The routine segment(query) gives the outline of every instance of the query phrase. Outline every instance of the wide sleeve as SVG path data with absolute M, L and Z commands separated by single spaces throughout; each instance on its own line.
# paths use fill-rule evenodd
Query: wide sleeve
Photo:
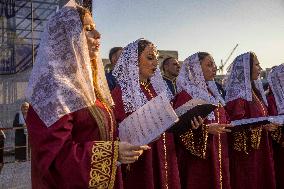
M 85 142 L 77 142 L 72 138 L 73 126 L 73 118 L 72 114 L 66 115 L 49 127 L 46 127 L 31 106 L 28 112 L 27 121 L 29 136 L 32 152 L 32 168 L 33 188 L 43 188 L 43 186 L 48 185 L 48 188 L 112 188 L 114 184 L 117 164 L 118 152 L 118 141 L 100 141 L 98 137 L 93 140 L 85 140 Z
M 269 116 L 277 116 L 278 114 L 277 107 L 274 96 L 272 95 L 274 94 L 270 94 L 267 96 L 268 108 L 268 112 Z M 278 127 L 275 131 L 271 132 L 271 136 L 273 140 L 280 144 L 283 144 L 284 146 L 284 131 L 283 127 Z
M 184 124 L 188 125 L 188 127 L 187 131 L 181 134 L 176 135 L 177 138 L 180 144 L 186 149 L 193 155 L 203 159 L 206 159 L 206 154 L 208 146 L 208 127 L 207 125 L 203 125 L 201 126 L 197 129 L 192 129 L 190 122 L 192 120 L 187 120 L 184 122 L 178 123 L 180 124 Z M 192 98 L 189 94 L 184 91 L 180 91 L 182 92 L 178 93 L 173 101 L 173 106 L 175 110 L 180 107 L 188 101 L 192 99 Z
M 248 126 L 244 126 L 246 127 L 239 126 L 232 128 L 232 132 L 230 134 L 232 141 L 232 147 L 234 150 L 248 154 L 250 148 L 255 149 L 259 149 L 261 139 L 262 135 L 261 136 L 262 129 L 261 125 L 250 125 Z M 232 121 L 251 118 L 252 116 L 257 115 L 258 110 L 256 105 L 255 107 L 253 103 L 249 104 L 247 103 L 249 102 L 241 98 L 231 101 L 226 104 L 226 109 L 230 117 L 231 121 Z

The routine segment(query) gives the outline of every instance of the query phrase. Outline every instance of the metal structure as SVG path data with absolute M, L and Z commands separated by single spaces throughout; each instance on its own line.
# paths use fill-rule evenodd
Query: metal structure
M 1 0 L 0 14 L 1 12 L 0 19 L 0 74 L 14 74 L 22 71 L 29 67 L 31 67 L 34 61 L 34 58 L 36 54 L 40 39 L 40 35 L 43 30 L 45 23 L 50 15 L 54 13 L 58 8 L 58 4 L 59 0 L 3 0 L 3 3 Z
M 238 46 L 238 44 L 236 44 L 232 51 L 231 51 L 229 55 L 223 63 L 223 60 L 221 60 L 221 63 L 218 69 L 218 70 L 223 76 L 223 70 L 225 66 L 228 62 L 228 61 L 231 57 L 233 53 L 234 53 Z
M 30 155 L 29 148 L 27 148 L 26 156 L 26 161 L 19 162 L 15 162 L 15 149 L 19 147 L 14 144 L 15 128 L 12 128 L 12 124 L 15 113 L 19 110 L 20 105 L 24 100 L 24 93 L 28 80 L 31 69 L 27 69 L 32 67 L 40 40 L 40 36 L 48 17 L 54 13 L 58 7 L 58 0 L 1 0 L 0 5 L 0 113 L 0 128 L 6 137 L 4 140 L 0 136 L 0 161 L 0 181 L 0 188 L 16 188 L 20 186 L 23 188 L 31 188 L 30 183 L 31 178 L 30 171 Z M 29 146 L 27 142 L 25 146 Z

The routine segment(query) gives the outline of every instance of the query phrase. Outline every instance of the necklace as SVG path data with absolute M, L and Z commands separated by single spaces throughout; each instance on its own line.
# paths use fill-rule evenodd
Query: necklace
M 267 111 L 266 113 L 265 108 L 262 102 L 258 97 L 254 91 L 252 91 L 254 96 L 255 96 L 256 101 L 258 102 L 261 107 L 261 108 L 263 115 L 263 116 L 267 116 Z
M 140 81 L 140 83 L 148 93 L 152 99 L 154 96 L 149 88 L 150 84 L 150 82 L 146 81 L 148 82 Z

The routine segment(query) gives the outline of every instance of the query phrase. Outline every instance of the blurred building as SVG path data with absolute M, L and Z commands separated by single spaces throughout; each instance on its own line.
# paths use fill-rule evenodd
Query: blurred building
M 1 13 L 0 18 L 0 72 L 0 111 L 3 112 L 0 116 L 0 122 L 2 126 L 7 127 L 11 126 L 12 115 L 18 110 L 20 105 L 24 99 L 24 91 L 27 85 L 30 71 L 35 59 L 39 45 L 41 33 L 42 33 L 46 22 L 51 15 L 58 9 L 58 0 L 14 0 L 1 3 L 0 12 Z
M 13 163 L 14 159 L 13 155 L 15 146 L 14 141 L 15 133 L 12 129 L 12 123 L 16 112 L 20 110 L 20 106 L 24 100 L 25 93 L 31 69 L 35 59 L 39 45 L 41 34 L 48 19 L 51 15 L 55 13 L 59 6 L 58 7 L 59 0 L 8 0 L 3 1 L 1 0 L 0 5 L 0 113 L 0 128 L 5 128 L 4 132 L 6 136 L 4 147 L 4 167 L 0 171 L 0 188 L 31 188 L 30 183 L 30 162 L 21 162 Z

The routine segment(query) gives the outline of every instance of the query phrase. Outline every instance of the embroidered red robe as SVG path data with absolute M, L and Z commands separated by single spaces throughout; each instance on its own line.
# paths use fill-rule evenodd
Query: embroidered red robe
M 275 136 L 273 143 L 275 169 L 276 179 L 276 188 L 279 189 L 284 189 L 284 144 L 284 131 L 283 127 L 281 127 L 274 133 L 271 134 Z M 278 114 L 277 108 L 276 104 L 275 99 L 272 93 L 267 96 L 268 106 L 268 111 L 269 115 L 273 116 L 277 116 Z
M 76 189 L 97 188 L 114 188 L 122 188 L 121 175 L 117 173 L 118 143 L 114 126 L 111 122 L 111 114 L 101 102 L 97 100 L 95 104 L 106 116 L 105 122 L 100 127 L 92 116 L 88 108 L 82 109 L 64 116 L 48 128 L 39 117 L 31 106 L 28 112 L 27 121 L 29 140 L 31 145 L 32 171 L 32 187 L 36 189 L 55 189 L 72 188 Z M 101 134 L 103 131 L 109 140 L 103 142 Z
M 230 189 L 229 159 L 228 157 L 227 136 L 226 134 L 214 135 L 208 134 L 208 130 L 203 127 L 199 127 L 198 129 L 194 130 L 191 129 L 190 131 L 180 136 L 176 136 L 176 145 L 179 168 L 180 177 L 181 181 L 181 185 L 183 189 L 206 189 L 210 188 L 219 189 L 221 188 L 226 189 Z M 206 119 L 204 124 L 208 124 L 216 122 L 223 123 L 228 123 L 226 113 L 223 106 L 222 108 L 221 104 L 214 112 L 215 116 L 215 120 L 210 121 Z M 177 94 L 176 98 L 174 101 L 174 109 L 177 109 L 188 101 L 192 99 L 192 98 L 186 91 L 182 91 Z M 189 132 L 192 137 L 188 136 Z
M 230 163 L 231 185 L 233 189 L 268 189 L 266 188 L 275 189 L 275 176 L 272 144 L 272 140 L 268 131 L 267 131 L 260 125 L 256 127 L 250 127 L 242 128 L 239 126 L 241 130 L 233 131 L 230 136 L 229 149 L 230 159 Z M 226 109 L 232 121 L 235 120 L 263 117 L 263 116 L 267 116 L 267 108 L 262 101 L 258 98 L 253 91 L 253 100 L 250 102 L 243 99 L 238 99 L 228 102 L 226 106 Z
M 144 151 L 144 152 L 135 163 L 128 165 L 130 166 L 124 165 L 122 167 L 124 185 L 125 189 L 180 189 L 180 184 L 175 150 L 173 134 L 169 133 L 164 133 L 160 138 L 150 144 L 151 150 Z M 118 85 L 112 92 L 112 96 L 114 100 L 115 104 L 114 111 L 117 122 L 121 122 L 130 114 L 126 114 L 123 106 L 122 95 L 122 91 Z M 141 89 L 149 101 L 150 100 L 157 95 L 151 85 L 147 87 L 141 85 Z

